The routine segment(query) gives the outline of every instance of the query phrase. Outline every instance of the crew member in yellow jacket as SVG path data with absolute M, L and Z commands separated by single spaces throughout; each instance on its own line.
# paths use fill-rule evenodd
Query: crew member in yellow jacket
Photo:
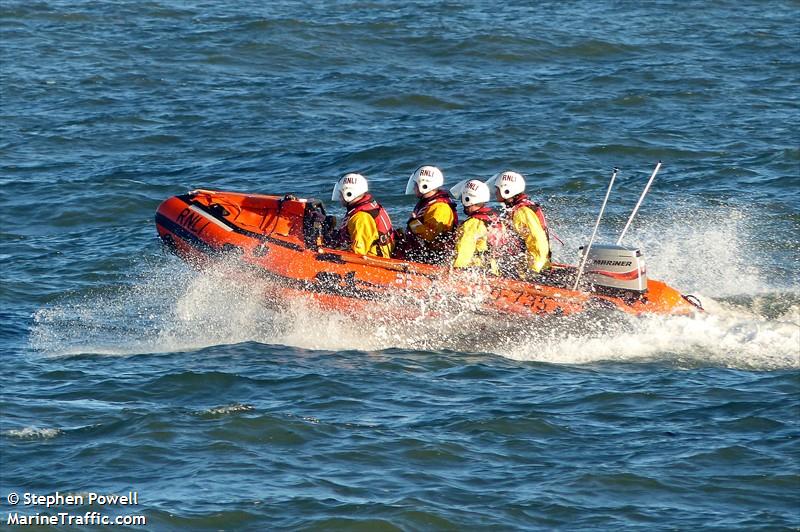
M 372 196 L 368 191 L 368 183 L 364 176 L 354 173 L 348 173 L 339 180 L 334 187 L 332 195 L 332 201 L 339 201 L 348 209 L 342 225 L 332 236 L 330 245 L 350 250 L 357 254 L 390 257 L 394 249 L 394 233 L 391 221 L 385 210 Z
M 460 183 L 451 189 L 451 193 L 456 197 L 460 197 L 464 212 L 468 217 L 458 229 L 456 234 L 454 268 L 461 269 L 475 268 L 495 274 L 499 274 L 498 266 L 495 253 L 502 239 L 502 225 L 497 214 L 486 205 L 490 199 L 490 192 L 486 184 L 478 180 L 471 180 Z
M 511 271 L 502 272 L 511 275 L 516 274 L 523 278 L 529 276 L 530 272 L 538 273 L 551 267 L 551 254 L 548 229 L 541 207 L 529 199 L 525 192 L 526 183 L 522 175 L 512 171 L 507 171 L 496 174 L 487 182 L 487 186 L 495 188 L 496 199 L 504 204 L 505 210 L 501 218 L 509 227 L 518 238 L 517 251 L 520 260 L 510 260 L 505 264 L 512 264 Z M 513 244 L 507 255 L 514 255 Z
M 448 190 L 441 188 L 444 183 L 444 176 L 441 170 L 434 166 L 425 165 L 416 169 L 409 179 L 405 191 L 407 195 L 414 194 L 418 201 L 407 223 L 407 229 L 403 243 L 403 256 L 409 260 L 434 264 L 443 262 L 449 255 L 452 249 L 454 234 L 458 221 L 455 202 L 451 198 Z

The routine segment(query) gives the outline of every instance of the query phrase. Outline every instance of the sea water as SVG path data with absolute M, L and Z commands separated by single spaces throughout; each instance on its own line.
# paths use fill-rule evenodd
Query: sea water
M 696 529 L 792 529 L 800 526 L 800 293 L 797 270 L 800 265 L 800 28 L 797 2 L 394 2 L 4 1 L 0 7 L 0 232 L 2 266 L 0 340 L 4 371 L 0 409 L 0 503 L 4 528 L 10 517 L 70 512 L 99 527 L 89 512 L 146 517 L 129 528 L 148 530 Z M 402 194 L 409 174 L 420 164 L 438 164 L 450 184 L 512 168 L 523 173 L 563 244 L 553 244 L 556 261 L 574 263 L 592 230 L 613 166 L 621 169 L 598 239 L 614 243 L 657 161 L 664 164 L 625 240 L 644 252 L 649 275 L 699 297 L 708 312 L 696 317 L 591 316 L 511 322 L 458 314 L 400 323 L 320 311 L 299 301 L 267 306 L 256 286 L 231 280 L 230 263 L 200 271 L 161 251 L 152 218 L 161 200 L 198 187 L 329 199 L 334 180 L 347 171 L 362 172 L 398 227 L 403 225 L 416 199 Z M 22 497 L 59 495 L 136 497 L 138 503 L 41 507 Z

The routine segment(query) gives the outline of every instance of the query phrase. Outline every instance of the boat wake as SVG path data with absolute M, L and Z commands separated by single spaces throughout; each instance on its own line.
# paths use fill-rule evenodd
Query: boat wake
M 36 313 L 30 336 L 31 347 L 50 356 L 86 354 L 121 355 L 191 351 L 211 346 L 252 342 L 318 350 L 351 350 L 372 351 L 395 348 L 417 351 L 445 350 L 493 354 L 516 360 L 569 364 L 584 364 L 604 361 L 672 363 L 679 367 L 714 366 L 763 370 L 800 367 L 800 298 L 790 291 L 716 300 L 701 296 L 709 313 L 693 317 L 635 317 L 601 308 L 570 317 L 542 317 L 525 320 L 476 314 L 477 302 L 418 303 L 425 314 L 417 317 L 380 315 L 367 319 L 322 309 L 301 297 L 279 307 L 264 298 L 264 281 L 242 276 L 231 261 L 221 261 L 214 267 L 197 271 L 170 257 L 145 266 L 131 285 L 74 296 Z
M 679 367 L 714 366 L 762 370 L 800 367 L 800 305 L 797 298 L 787 294 L 774 294 L 753 299 L 750 307 L 737 305 L 702 297 L 708 313 L 693 317 L 677 316 L 650 316 L 639 318 L 624 317 L 626 322 L 591 334 L 569 333 L 557 336 L 539 337 L 532 335 L 529 343 L 523 343 L 502 354 L 518 360 L 532 360 L 562 363 L 586 363 L 600 361 L 669 361 Z M 765 299 L 776 305 L 787 307 L 785 313 L 775 316 L 763 315 L 757 310 Z

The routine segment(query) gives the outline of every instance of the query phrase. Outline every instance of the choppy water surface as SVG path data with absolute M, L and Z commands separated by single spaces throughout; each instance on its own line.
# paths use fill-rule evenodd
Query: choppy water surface
M 147 515 L 146 529 L 584 529 L 657 528 L 779 529 L 800 527 L 800 291 L 798 287 L 800 216 L 800 29 L 797 2 L 588 2 L 566 3 L 419 2 L 237 3 L 231 6 L 201 2 L 5 2 L 0 7 L 0 176 L 2 264 L 0 343 L 5 366 L 0 425 L 2 514 L 37 510 L 8 504 L 7 493 L 139 492 L 139 506 L 109 510 Z M 571 263 L 589 236 L 613 166 L 623 169 L 600 239 L 614 240 L 658 159 L 665 164 L 626 241 L 644 249 L 650 274 L 702 299 L 709 313 L 696 318 L 630 318 L 615 316 L 509 323 L 458 315 L 401 324 L 319 312 L 298 302 L 267 309 L 256 287 L 230 281 L 229 264 L 199 272 L 160 252 L 151 216 L 161 199 L 197 187 L 328 197 L 333 181 L 345 171 L 362 171 L 399 225 L 414 201 L 401 195 L 408 175 L 419 163 L 439 164 L 450 182 L 512 168 L 523 171 L 565 245 L 554 248 L 557 260 Z

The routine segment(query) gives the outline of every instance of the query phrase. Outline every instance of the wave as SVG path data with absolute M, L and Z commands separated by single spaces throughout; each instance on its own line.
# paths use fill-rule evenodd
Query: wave
M 63 434 L 63 430 L 56 428 L 48 428 L 26 427 L 21 429 L 11 429 L 1 432 L 4 436 L 26 440 L 39 439 L 51 439 Z
M 426 109 L 437 110 L 435 109 L 452 110 L 465 108 L 463 104 L 442 99 L 435 96 L 420 94 L 405 94 L 401 95 L 383 96 L 376 99 L 372 102 L 374 106 L 385 108 L 403 108 Z
M 221 406 L 211 408 L 198 413 L 202 417 L 216 417 L 247 412 L 251 412 L 255 410 L 254 406 L 249 404 L 235 403 L 232 404 Z

